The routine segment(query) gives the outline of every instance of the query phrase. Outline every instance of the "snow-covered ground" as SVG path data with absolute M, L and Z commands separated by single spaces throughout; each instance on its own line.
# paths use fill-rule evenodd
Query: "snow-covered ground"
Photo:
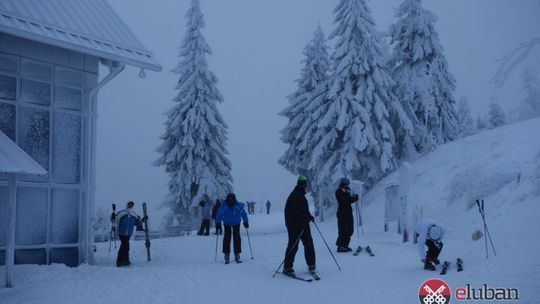
M 318 225 L 341 266 L 339 271 L 313 224 L 312 229 L 317 255 L 317 266 L 322 279 L 316 282 L 306 283 L 271 274 L 282 260 L 287 239 L 281 213 L 257 214 L 251 217 L 250 234 L 254 257 L 251 261 L 247 238 L 243 229 L 243 264 L 222 264 L 222 255 L 218 251 L 218 261 L 214 262 L 216 236 L 193 236 L 152 240 L 152 262 L 146 262 L 144 241 L 132 241 L 131 252 L 133 265 L 126 268 L 115 268 L 116 252 L 108 252 L 108 243 L 97 244 L 96 265 L 71 268 L 61 265 L 18 265 L 14 267 L 13 289 L 0 288 L 0 303 L 280 303 L 418 303 L 418 289 L 424 281 L 440 274 L 422 270 L 415 245 L 400 242 L 401 237 L 394 232 L 383 232 L 384 187 L 397 179 L 391 174 L 364 197 L 363 213 L 365 236 L 354 235 L 351 245 L 370 245 L 377 256 L 342 254 L 335 253 L 336 226 L 334 216 Z M 424 215 L 439 219 L 447 228 L 442 259 L 454 261 L 458 256 L 465 260 L 465 271 L 458 273 L 452 268 L 444 278 L 452 289 L 470 284 L 476 289 L 487 283 L 490 287 L 519 288 L 521 303 L 537 303 L 540 295 L 540 246 L 539 242 L 540 220 L 540 119 L 534 119 L 483 133 L 442 146 L 436 151 L 412 163 L 414 174 L 409 209 L 417 205 L 424 205 Z M 486 204 L 487 222 L 498 255 L 485 258 L 484 239 L 472 242 L 471 235 L 474 230 L 483 228 L 480 215 L 475 207 L 470 208 L 471 199 L 483 198 Z M 301 248 L 296 256 L 295 269 L 299 275 L 307 276 Z M 1 275 L 6 267 L 0 267 Z

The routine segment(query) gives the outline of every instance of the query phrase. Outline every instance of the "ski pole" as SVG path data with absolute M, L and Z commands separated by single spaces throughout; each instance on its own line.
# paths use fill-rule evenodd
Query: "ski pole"
M 360 228 L 359 211 L 358 202 L 356 202 L 355 209 L 356 213 L 357 229 L 356 228 L 357 232 L 357 238 L 360 239 Z
M 219 235 L 216 231 L 216 237 L 215 252 L 215 262 L 217 262 L 217 257 L 218 241 Z
M 250 241 L 249 232 L 247 228 L 245 228 L 246 230 L 248 241 L 250 250 L 251 258 L 252 259 L 254 259 L 252 251 L 251 243 Z
M 330 253 L 336 264 L 339 270 L 340 272 L 341 270 L 341 269 L 336 259 L 323 236 L 320 230 L 315 222 L 313 221 L 314 224 L 319 233 L 325 244 Z
M 484 223 L 486 228 L 486 231 L 490 241 L 493 251 L 495 256 L 497 256 L 493 243 L 490 233 L 489 228 L 488 230 L 487 224 L 485 218 L 484 202 L 482 200 L 482 211 L 484 219 Z
M 485 248 L 486 254 L 486 258 L 488 258 L 489 257 L 487 241 L 487 236 L 486 227 L 485 218 L 482 211 L 482 207 L 480 203 L 480 200 L 476 200 L 477 205 L 480 213 L 483 220 L 484 228 Z
M 296 247 L 302 236 L 305 231 L 305 229 L 301 231 L 298 237 L 294 243 L 292 247 L 288 248 L 288 250 L 286 250 L 286 254 L 285 257 L 281 263 L 275 271 L 273 275 L 273 277 L 275 277 L 279 270 L 283 265 L 286 259 L 292 250 Z

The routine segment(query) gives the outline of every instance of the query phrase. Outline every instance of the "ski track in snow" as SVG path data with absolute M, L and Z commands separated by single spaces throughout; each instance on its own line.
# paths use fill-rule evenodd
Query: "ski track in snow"
M 251 261 L 247 237 L 242 227 L 242 264 L 224 265 L 220 237 L 217 262 L 214 262 L 216 236 L 192 236 L 152 240 L 152 262 L 147 262 L 144 241 L 131 241 L 131 267 L 115 268 L 116 250 L 108 251 L 108 243 L 97 243 L 96 264 L 71 268 L 58 264 L 46 266 L 30 265 L 15 265 L 13 275 L 14 289 L 0 288 L 0 303 L 5 304 L 38 303 L 234 303 L 384 303 L 418 303 L 418 288 L 428 278 L 442 277 L 453 289 L 469 284 L 478 289 L 485 283 L 491 287 L 518 288 L 520 292 L 520 303 L 537 303 L 540 295 L 540 244 L 538 240 L 540 206 L 538 184 L 540 180 L 540 135 L 529 131 L 540 130 L 540 118 L 482 133 L 441 147 L 434 152 L 412 164 L 417 177 L 412 186 L 409 210 L 417 203 L 424 206 L 424 216 L 438 218 L 447 228 L 441 261 L 448 260 L 453 264 L 446 275 L 424 271 L 418 257 L 416 245 L 401 242 L 401 236 L 395 233 L 395 224 L 391 225 L 389 232 L 383 232 L 384 186 L 396 179 L 395 174 L 390 175 L 365 196 L 362 211 L 365 235 L 358 238 L 356 230 L 351 242 L 351 247 L 370 245 L 376 256 L 370 258 L 364 251 L 357 256 L 335 252 L 334 242 L 338 234 L 334 215 L 318 225 L 342 268 L 338 270 L 316 228 L 311 226 L 316 249 L 318 272 L 323 279 L 309 284 L 279 275 L 272 279 L 273 270 L 282 262 L 287 240 L 282 213 L 258 214 L 250 216 L 250 235 L 255 259 Z M 451 191 L 461 191 L 469 195 L 477 195 L 485 185 L 475 184 L 477 176 L 462 173 L 475 172 L 473 168 L 482 168 L 482 174 L 497 185 L 485 198 L 487 222 L 497 253 L 496 258 L 490 248 L 490 257 L 486 260 L 484 239 L 471 241 L 472 232 L 483 227 L 476 205 L 469 209 L 463 196 L 454 196 L 454 201 L 447 200 Z M 299 246 L 294 269 L 300 277 L 309 277 L 303 255 L 303 246 Z M 462 190 L 451 186 L 456 175 L 465 179 L 458 185 L 475 185 Z M 498 179 L 515 173 L 522 173 L 520 183 Z M 457 274 L 454 262 L 457 257 L 464 259 L 464 271 Z M 0 284 L 4 285 L 5 266 L 0 266 Z

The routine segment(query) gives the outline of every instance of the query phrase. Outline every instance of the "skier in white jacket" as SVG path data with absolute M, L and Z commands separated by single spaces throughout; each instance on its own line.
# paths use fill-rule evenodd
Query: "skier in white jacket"
M 418 238 L 418 247 L 419 255 L 424 264 L 424 269 L 434 271 L 437 270 L 433 264 L 439 265 L 440 263 L 438 257 L 442 250 L 443 246 L 442 240 L 445 230 L 439 222 L 433 219 L 426 218 L 417 223 L 415 228 L 415 232 Z M 427 253 L 425 250 L 425 246 L 427 246 Z

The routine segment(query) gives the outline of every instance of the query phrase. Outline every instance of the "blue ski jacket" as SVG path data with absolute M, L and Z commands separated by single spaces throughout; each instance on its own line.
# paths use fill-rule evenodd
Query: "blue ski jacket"
M 134 226 L 140 225 L 142 223 L 138 215 L 125 209 L 121 211 L 116 215 L 116 216 L 118 235 L 123 236 L 131 236 L 133 232 Z
M 248 217 L 243 204 L 237 201 L 233 207 L 229 207 L 226 203 L 222 203 L 217 213 L 216 218 L 216 223 L 220 223 L 223 221 L 224 225 L 233 226 L 240 225 L 241 221 L 248 222 Z

